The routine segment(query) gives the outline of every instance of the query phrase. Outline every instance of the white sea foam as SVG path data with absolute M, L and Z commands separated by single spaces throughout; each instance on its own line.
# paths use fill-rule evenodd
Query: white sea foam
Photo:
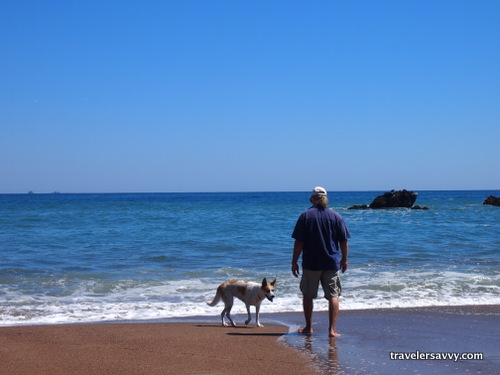
M 212 300 L 220 280 L 204 279 L 191 279 L 189 280 L 172 280 L 148 285 L 132 285 L 128 282 L 118 283 L 109 288 L 107 293 L 99 294 L 88 292 L 95 289 L 95 281 L 86 281 L 70 295 L 53 296 L 41 295 L 23 296 L 10 289 L 1 290 L 5 302 L 0 303 L 0 326 L 16 325 L 95 322 L 162 319 L 195 316 L 212 316 L 218 321 L 222 303 L 215 307 L 211 307 L 206 304 Z M 499 276 L 471 275 L 455 272 L 432 272 L 417 274 L 400 271 L 370 272 L 363 270 L 354 270 L 349 277 L 344 277 L 344 287 L 341 299 L 341 309 L 395 308 L 408 307 L 487 304 L 500 305 L 500 283 Z M 275 302 L 263 301 L 261 313 L 295 312 L 302 311 L 302 303 L 298 285 L 299 279 L 283 275 L 278 279 Z M 320 291 L 314 307 L 318 311 L 326 311 L 328 306 Z M 243 302 L 236 301 L 233 307 L 233 314 L 247 314 Z

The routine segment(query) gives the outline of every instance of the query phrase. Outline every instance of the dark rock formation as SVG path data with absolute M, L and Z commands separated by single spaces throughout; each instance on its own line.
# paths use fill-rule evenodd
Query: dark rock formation
M 426 206 L 415 205 L 410 208 L 413 209 L 427 210 L 430 209 Z
M 369 206 L 369 207 L 373 209 L 388 208 L 395 208 L 399 207 L 410 208 L 412 207 L 417 198 L 417 194 L 411 191 L 404 190 L 398 191 L 393 191 L 385 193 L 381 195 L 376 197 Z
M 491 195 L 482 203 L 485 205 L 487 205 L 500 206 L 500 198 L 496 197 L 492 195 Z
M 421 206 L 413 206 L 417 198 L 417 193 L 410 191 L 405 190 L 396 191 L 392 190 L 376 197 L 371 203 L 370 205 L 355 205 L 348 208 L 349 209 L 374 209 L 397 208 L 405 208 L 422 209 L 426 210 L 429 207 Z
M 369 206 L 365 204 L 366 205 L 356 205 L 348 207 L 348 209 L 360 209 L 365 210 L 370 208 Z

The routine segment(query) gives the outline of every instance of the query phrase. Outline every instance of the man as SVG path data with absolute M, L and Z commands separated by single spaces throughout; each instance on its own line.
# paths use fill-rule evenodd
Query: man
M 306 326 L 298 331 L 305 334 L 313 334 L 312 321 L 313 301 L 317 296 L 320 281 L 325 297 L 329 302 L 329 337 L 336 337 L 341 335 L 335 330 L 339 311 L 339 297 L 341 293 L 340 272 L 344 273 L 348 266 L 347 262 L 348 252 L 348 240 L 350 234 L 341 215 L 327 207 L 328 203 L 327 191 L 322 187 L 318 186 L 313 189 L 310 202 L 314 205 L 300 214 L 291 237 L 295 239 L 291 269 L 294 276 L 298 278 L 299 272 L 298 260 L 302 253 L 303 271 L 300 286 L 303 296 L 303 307 Z

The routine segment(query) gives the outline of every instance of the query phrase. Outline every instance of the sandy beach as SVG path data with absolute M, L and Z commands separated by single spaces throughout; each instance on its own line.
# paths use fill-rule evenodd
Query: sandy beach
M 463 373 L 488 374 L 500 371 L 500 328 L 499 324 L 500 306 L 470 306 L 466 307 L 439 307 L 400 309 L 349 311 L 342 311 L 338 327 L 343 337 L 331 340 L 326 334 L 327 316 L 325 312 L 315 313 L 315 334 L 311 336 L 300 335 L 295 331 L 302 323 L 302 315 L 298 313 L 264 314 L 262 318 L 265 327 L 220 327 L 217 317 L 203 317 L 151 323 L 123 323 L 0 327 L 0 374 L 10 375 L 105 374 L 288 374 L 407 374 L 450 374 Z M 483 359 L 456 360 L 450 359 L 411 358 L 416 355 L 434 355 L 438 353 L 480 353 Z M 243 318 L 236 316 L 237 322 Z
M 215 324 L 197 323 L 160 323 L 140 324 L 98 324 L 9 327 L 0 328 L 0 373 L 14 375 L 18 374 L 57 375 L 100 374 L 104 375 L 171 374 L 284 374 L 288 373 L 301 374 L 316 374 L 305 354 L 285 346 L 277 340 L 288 331 L 284 326 L 225 328 Z

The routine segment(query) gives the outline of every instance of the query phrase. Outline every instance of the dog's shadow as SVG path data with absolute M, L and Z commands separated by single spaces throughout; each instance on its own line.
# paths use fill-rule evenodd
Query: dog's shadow
M 264 336 L 279 337 L 284 335 L 280 333 L 258 332 L 227 332 L 226 335 L 231 336 Z M 223 327 L 219 324 L 197 324 L 196 327 L 203 328 L 215 328 L 213 327 L 241 330 L 251 330 L 255 328 L 257 328 L 252 326 L 238 325 L 235 327 Z
M 278 337 L 283 336 L 283 334 L 277 333 L 247 333 L 237 332 L 239 333 L 234 332 L 230 332 L 226 334 L 230 336 L 271 336 Z

